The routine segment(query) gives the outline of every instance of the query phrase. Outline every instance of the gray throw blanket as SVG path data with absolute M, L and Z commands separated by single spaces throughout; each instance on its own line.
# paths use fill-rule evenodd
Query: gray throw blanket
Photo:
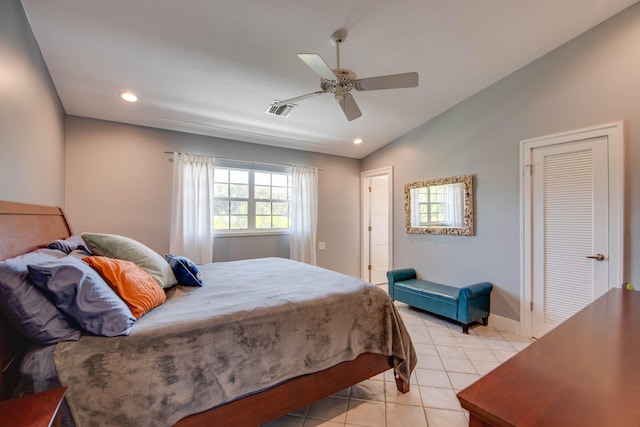
M 358 279 L 309 265 L 279 258 L 251 260 L 208 264 L 200 267 L 206 283 L 202 288 L 175 287 L 169 291 L 167 301 L 138 320 L 129 336 L 111 338 L 84 336 L 78 341 L 58 344 L 53 355 L 61 384 L 68 387 L 66 398 L 77 427 L 98 426 L 168 426 L 187 416 L 231 400 L 272 386 L 292 377 L 322 370 L 367 352 L 394 356 L 395 373 L 407 383 L 416 362 L 415 351 L 404 325 L 389 296 L 382 290 Z

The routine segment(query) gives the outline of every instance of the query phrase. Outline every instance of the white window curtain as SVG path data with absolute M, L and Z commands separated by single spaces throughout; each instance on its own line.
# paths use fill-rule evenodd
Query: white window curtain
M 198 264 L 213 262 L 213 246 L 214 242 L 213 223 L 214 158 L 209 156 L 180 153 L 173 153 L 174 170 L 173 179 L 172 207 L 170 241 L 170 252 L 176 254 L 185 256 Z
M 316 244 L 317 222 L 318 196 L 318 172 L 316 168 L 300 166 L 292 166 L 292 185 L 290 239 L 290 259 L 307 263 L 312 265 L 316 265 Z
M 410 206 L 411 212 L 411 226 L 416 227 L 421 227 L 420 216 L 420 197 L 419 192 L 417 188 L 413 188 L 409 190 L 410 192 L 410 200 L 412 200 L 411 207 Z
M 456 228 L 463 227 L 464 222 L 464 211 L 463 188 L 463 184 L 449 184 L 445 186 L 444 197 L 446 222 L 447 226 Z

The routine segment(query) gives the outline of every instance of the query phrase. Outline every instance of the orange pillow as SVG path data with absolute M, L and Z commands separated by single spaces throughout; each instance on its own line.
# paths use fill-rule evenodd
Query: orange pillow
M 127 305 L 135 317 L 139 318 L 149 311 L 165 302 L 166 298 L 166 294 L 154 279 L 143 269 L 130 261 L 114 259 L 102 256 L 87 256 L 82 259 L 98 272 Z

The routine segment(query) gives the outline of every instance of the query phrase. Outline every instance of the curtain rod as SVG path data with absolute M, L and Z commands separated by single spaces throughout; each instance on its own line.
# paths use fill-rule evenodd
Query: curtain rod
M 210 156 L 216 158 L 214 159 L 219 160 L 233 162 L 245 163 L 257 165 L 277 166 L 282 167 L 282 166 L 289 167 L 299 166 L 301 165 L 285 164 L 269 163 L 265 162 L 249 161 L 233 159 L 217 157 L 208 154 L 205 156 Z M 306 167 L 310 167 L 317 170 L 322 170 L 324 169 L 316 167 L 310 166 L 304 166 Z M 164 154 L 174 154 L 174 152 L 165 151 Z M 178 152 L 178 154 L 194 154 L 196 153 L 186 153 Z M 196 154 L 198 155 L 206 155 L 204 154 Z

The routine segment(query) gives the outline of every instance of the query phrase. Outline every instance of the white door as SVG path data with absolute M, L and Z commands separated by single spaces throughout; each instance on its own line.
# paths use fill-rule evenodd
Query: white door
M 375 284 L 381 284 L 386 283 L 386 272 L 392 268 L 393 214 L 392 208 L 393 192 L 393 171 L 391 167 L 361 172 L 361 204 L 362 208 L 361 255 L 361 278 Z
M 621 167 L 621 154 L 615 150 L 621 141 L 613 141 L 617 135 L 587 130 L 580 132 L 553 136 L 523 144 L 525 181 L 524 212 L 530 217 L 525 221 L 524 240 L 530 243 L 530 252 L 525 251 L 525 283 L 530 280 L 529 288 L 524 290 L 530 294 L 530 336 L 540 337 L 613 287 L 621 285 L 622 257 L 621 240 L 621 173 L 614 168 Z
M 369 259 L 370 271 L 369 283 L 378 284 L 386 283 L 386 273 L 388 269 L 388 251 L 389 243 L 388 239 L 389 225 L 388 198 L 388 175 L 381 175 L 369 178 L 369 212 L 370 216 L 369 239 Z

